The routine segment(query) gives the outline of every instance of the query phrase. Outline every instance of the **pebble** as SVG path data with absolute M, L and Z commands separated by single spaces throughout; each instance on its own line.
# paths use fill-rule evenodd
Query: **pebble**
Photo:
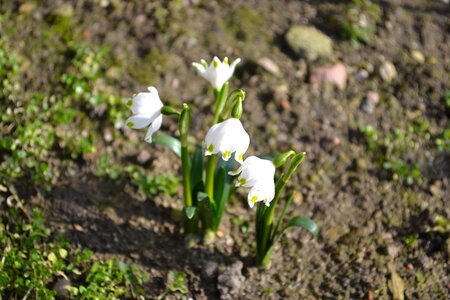
M 207 261 L 209 262 L 206 262 L 202 270 L 203 276 L 206 278 L 213 278 L 217 275 L 218 271 L 218 265 L 216 262 L 212 261 Z
M 150 152 L 144 149 L 145 150 L 140 151 L 140 152 L 137 157 L 137 161 L 141 164 L 145 164 L 146 163 L 150 160 L 151 156 Z
M 286 34 L 285 39 L 288 45 L 295 54 L 301 57 L 304 57 L 309 60 L 312 61 L 320 57 L 325 57 L 323 58 L 331 57 L 333 53 L 332 44 L 332 40 L 326 35 L 319 30 L 312 26 L 292 26 Z
M 258 59 L 257 63 L 263 68 L 270 73 L 274 75 L 278 75 L 280 74 L 280 70 L 277 64 L 270 59 L 266 57 L 265 57 Z
M 377 92 L 371 91 L 369 92 L 368 92 L 366 96 L 363 100 L 360 105 L 360 109 L 364 112 L 368 114 L 373 114 L 376 105 L 379 101 L 379 95 Z
M 417 62 L 421 64 L 423 64 L 425 61 L 425 57 L 423 53 L 419 51 L 415 50 L 414 50 L 412 51 L 411 52 L 411 57 Z
M 19 10 L 20 13 L 24 14 L 28 14 L 32 12 L 35 9 L 36 5 L 35 3 L 30 1 L 31 2 L 26 2 L 20 5 Z
M 232 265 L 227 267 L 218 277 L 218 281 L 217 286 L 220 293 L 220 298 L 225 300 L 230 299 L 237 299 L 240 294 L 241 289 L 244 282 L 245 278 L 242 274 L 243 265 L 242 261 L 235 261 Z
M 391 83 L 397 76 L 397 71 L 393 63 L 389 62 L 390 61 L 386 61 L 382 63 L 379 69 L 379 74 L 382 80 L 388 83 Z
M 72 5 L 68 3 L 64 3 L 66 4 L 62 4 L 55 8 L 55 9 L 53 12 L 56 16 L 68 18 L 72 17 L 74 14 L 74 9 Z
M 326 82 L 334 84 L 341 90 L 344 90 L 346 86 L 347 76 L 347 71 L 345 65 L 339 62 L 333 65 L 321 67 L 312 68 L 309 80 L 313 84 L 317 84 L 322 82 Z

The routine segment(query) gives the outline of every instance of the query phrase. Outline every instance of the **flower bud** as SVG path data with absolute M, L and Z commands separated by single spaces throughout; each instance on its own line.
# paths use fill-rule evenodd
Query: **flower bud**
M 282 167 L 287 161 L 291 156 L 296 154 L 295 151 L 291 150 L 288 151 L 283 153 L 282 153 L 273 158 L 272 161 L 273 165 L 277 168 Z
M 179 116 L 180 114 L 181 113 L 174 108 L 170 106 L 166 105 L 162 107 L 160 111 L 164 115 L 170 116 L 171 115 L 175 115 Z
M 233 107 L 231 114 L 233 118 L 240 119 L 242 115 L 243 111 L 242 103 L 242 99 L 240 98 L 239 97 L 236 101 L 236 102 Z
M 179 126 L 180 138 L 182 145 L 186 144 L 187 143 L 187 139 L 190 128 L 190 124 L 191 118 L 190 108 L 187 104 L 183 104 L 183 109 L 180 115 L 179 120 Z
M 245 100 L 246 92 L 241 89 L 237 89 L 233 91 L 232 91 L 227 100 L 224 109 L 222 110 L 221 117 L 223 119 L 227 119 L 230 112 L 234 107 L 237 101 L 241 101 L 241 102 Z

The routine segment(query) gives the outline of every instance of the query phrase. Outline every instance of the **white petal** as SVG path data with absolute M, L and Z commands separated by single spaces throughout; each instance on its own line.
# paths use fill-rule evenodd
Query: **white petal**
M 136 129 L 140 129 L 145 127 L 149 125 L 152 121 L 152 116 L 146 115 L 134 115 L 126 120 L 126 126 L 132 128 Z
M 272 179 L 269 181 L 261 181 L 251 188 L 248 195 L 248 202 L 250 207 L 253 207 L 254 203 L 261 201 L 264 201 L 267 206 L 270 206 L 270 202 L 273 200 L 275 193 L 275 185 Z
M 163 106 L 163 104 L 159 97 L 157 90 L 153 87 L 149 87 L 149 92 L 138 93 L 133 99 L 128 101 L 127 104 L 130 108 L 134 114 L 141 114 L 152 115 L 160 110 Z
M 159 115 L 151 124 L 147 131 L 145 138 L 145 141 L 149 143 L 153 142 L 152 141 L 152 137 L 153 133 L 160 129 L 160 128 L 162 124 L 162 115 Z
M 206 69 L 204 65 L 199 63 L 193 62 L 192 65 L 197 69 L 200 74 L 203 74 L 206 70 Z
M 241 182 L 246 182 L 241 186 L 248 187 L 253 186 L 259 182 L 264 181 L 273 181 L 274 176 L 275 172 L 275 168 L 271 161 L 259 158 L 255 156 L 250 156 L 243 162 L 242 166 L 237 170 L 241 173 L 238 179 Z

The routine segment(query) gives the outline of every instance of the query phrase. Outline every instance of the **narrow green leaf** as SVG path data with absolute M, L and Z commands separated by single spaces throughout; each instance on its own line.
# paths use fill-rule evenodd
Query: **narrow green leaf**
M 319 228 L 315 222 L 311 219 L 303 216 L 297 216 L 288 221 L 286 225 L 281 231 L 282 232 L 283 232 L 289 228 L 294 227 L 298 227 L 304 229 L 305 229 L 311 233 L 314 237 L 317 237 L 319 233 Z
M 200 219 L 202 223 L 203 230 L 206 232 L 206 231 L 211 229 L 214 223 L 214 215 L 213 213 L 214 209 L 210 200 L 207 194 L 203 192 L 199 192 L 197 196 L 198 201 L 199 215 Z
M 216 173 L 215 180 L 214 192 L 214 196 L 216 203 L 215 211 L 214 212 L 215 216 L 214 231 L 218 230 L 224 211 L 227 202 L 230 194 L 231 184 L 231 177 L 227 173 L 226 166 L 218 169 Z M 228 165 L 229 169 L 232 168 Z
M 153 143 L 158 144 L 165 146 L 169 148 L 173 151 L 180 157 L 181 157 L 181 144 L 179 140 L 173 137 L 167 135 L 161 134 L 157 135 L 153 135 Z
M 195 206 L 191 206 L 189 207 L 185 207 L 184 210 L 185 213 L 187 218 L 190 219 L 192 219 L 194 216 L 196 212 L 197 208 Z
M 194 187 L 200 182 L 202 182 L 203 178 L 204 159 L 204 155 L 202 147 L 198 146 L 197 146 L 193 156 L 192 158 L 191 171 L 191 182 Z

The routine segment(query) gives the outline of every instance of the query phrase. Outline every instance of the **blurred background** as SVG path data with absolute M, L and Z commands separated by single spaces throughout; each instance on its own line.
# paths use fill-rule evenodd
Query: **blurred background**
M 448 120 L 450 109 L 450 6 L 447 0 L 337 1 L 207 1 L 197 0 L 145 1 L 97 0 L 87 1 L 0 1 L 0 199 L 1 211 L 0 256 L 24 264 L 17 268 L 2 261 L 4 274 L 0 276 L 0 294 L 11 299 L 40 291 L 62 296 L 61 286 L 103 286 L 109 281 L 112 296 L 134 298 L 143 297 L 246 298 L 283 299 L 446 299 L 450 289 L 450 210 L 449 206 L 450 130 Z M 212 119 L 212 90 L 191 65 L 193 61 L 210 60 L 214 56 L 243 59 L 230 82 L 231 89 L 242 88 L 247 92 L 242 121 L 252 140 L 248 154 L 267 154 L 294 149 L 308 154 L 292 187 L 297 190 L 292 211 L 312 217 L 322 229 L 319 239 L 311 240 L 305 232 L 291 231 L 275 252 L 272 267 L 264 272 L 252 267 L 253 212 L 247 207 L 244 194 L 236 196 L 229 206 L 218 243 L 187 250 L 179 231 L 179 210 L 182 206 L 178 156 L 161 146 L 144 143 L 145 132 L 122 128 L 129 114 L 124 101 L 151 85 L 157 88 L 163 102 L 179 108 L 184 101 L 193 107 L 192 135 L 200 144 Z M 69 267 L 84 260 L 79 249 L 92 249 L 88 260 L 102 280 L 96 281 L 91 268 Z M 177 136 L 177 122 L 164 118 L 162 133 Z M 40 250 L 33 266 L 29 247 Z M 31 222 L 31 229 L 15 228 L 24 222 Z M 117 274 L 106 267 L 108 262 L 117 267 Z M 44 223 L 47 230 L 44 239 L 39 233 Z M 101 291 L 90 288 L 91 295 L 100 295 Z M 51 248 L 57 245 L 65 254 Z M 114 288 L 123 285 L 123 293 Z

